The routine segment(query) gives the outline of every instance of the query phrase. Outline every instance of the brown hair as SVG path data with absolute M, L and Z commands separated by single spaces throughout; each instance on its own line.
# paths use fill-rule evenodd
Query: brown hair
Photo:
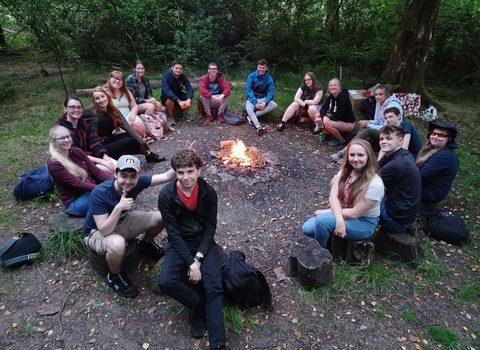
M 116 107 L 114 106 L 112 98 L 103 88 L 99 87 L 96 87 L 92 92 L 92 105 L 95 113 L 98 114 L 101 112 L 103 112 L 95 101 L 94 97 L 94 93 L 97 92 L 105 94 L 107 98 L 108 103 L 106 109 L 106 113 L 112 118 L 114 123 L 114 127 L 117 131 L 123 126 L 123 122 L 120 116 Z
M 171 161 L 171 166 L 175 171 L 179 168 L 195 166 L 197 169 L 201 169 L 203 165 L 203 161 L 197 151 L 190 149 L 185 149 L 180 150 L 172 156 Z
M 129 102 L 130 103 L 132 102 L 133 98 L 133 97 L 127 88 L 124 75 L 121 71 L 112 71 L 109 75 L 108 79 L 106 84 L 102 86 L 112 97 L 112 98 L 115 97 L 114 91 L 111 86 L 110 83 L 110 78 L 114 78 L 122 81 L 122 86 L 120 90 L 122 94 L 120 98 L 126 95 Z
M 323 86 L 316 78 L 315 74 L 312 72 L 307 72 L 305 75 L 309 76 L 312 80 L 312 94 L 311 92 L 312 99 L 313 99 L 318 91 L 324 91 L 324 87 Z M 321 104 L 321 101 L 320 102 Z
M 433 147 L 430 141 L 430 135 L 432 130 L 430 129 L 427 143 L 425 144 L 419 152 L 416 159 L 416 165 L 419 167 L 423 165 L 424 163 L 428 161 L 431 156 L 441 149 Z M 448 141 L 452 140 L 450 130 L 436 126 L 434 127 L 441 130 L 447 135 L 448 139 L 447 142 L 444 147 L 448 145 Z
M 345 159 L 341 167 L 341 173 L 338 185 L 339 186 L 338 193 L 338 200 L 345 206 L 350 208 L 354 206 L 358 199 L 364 197 L 371 181 L 379 172 L 379 167 L 374 153 L 370 143 L 365 140 L 358 138 L 354 138 L 347 147 Z M 349 161 L 349 153 L 351 146 L 356 144 L 361 146 L 365 149 L 367 156 L 367 161 L 363 169 L 356 172 L 357 179 L 350 184 L 349 195 L 346 203 L 343 202 L 345 193 L 345 188 L 349 178 L 354 169 Z

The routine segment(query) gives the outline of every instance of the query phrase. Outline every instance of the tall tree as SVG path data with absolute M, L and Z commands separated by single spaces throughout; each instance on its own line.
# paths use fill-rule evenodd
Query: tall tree
M 443 0 L 407 0 L 406 6 L 396 34 L 396 43 L 390 55 L 388 63 L 383 72 L 382 77 L 382 81 L 392 84 L 399 85 L 403 91 L 416 92 L 422 94 L 424 101 L 428 103 L 433 100 L 426 90 L 424 81 L 430 47 L 433 35 L 433 31 L 441 2 Z
M 5 47 L 6 49 L 6 42 L 3 30 L 1 23 L 0 24 L 0 50 L 4 49 Z

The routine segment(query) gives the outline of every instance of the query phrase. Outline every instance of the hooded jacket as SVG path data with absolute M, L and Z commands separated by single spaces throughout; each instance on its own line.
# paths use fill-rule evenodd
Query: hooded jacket
M 403 119 L 403 110 L 400 104 L 400 100 L 392 94 L 385 100 L 383 104 L 376 103 L 375 114 L 374 120 L 369 121 L 368 128 L 379 130 L 383 127 L 386 123 L 384 116 L 384 111 L 389 108 L 396 107 L 400 112 L 400 121 L 404 120 Z
M 202 77 L 199 83 L 199 87 L 201 96 L 208 99 L 211 99 L 213 95 L 208 89 L 210 81 L 209 74 L 206 74 L 206 75 Z M 226 81 L 223 74 L 219 73 L 217 73 L 217 75 L 216 79 L 221 92 L 225 97 L 229 97 L 231 93 L 231 89 L 229 85 Z
M 273 100 L 275 96 L 275 91 L 273 78 L 267 72 L 263 75 L 260 75 L 257 70 L 248 76 L 246 83 L 246 94 L 247 100 L 251 102 L 255 106 L 257 103 L 257 99 L 265 98 L 265 103 L 267 104 Z
M 429 122 L 429 139 L 431 131 L 437 127 L 439 128 L 446 129 L 449 133 L 451 140 L 447 142 L 446 146 L 435 153 L 423 164 L 419 167 L 422 183 L 422 202 L 429 203 L 437 203 L 445 199 L 452 187 L 454 180 L 459 169 L 459 162 L 454 150 L 459 147 L 455 141 L 457 131 L 453 125 L 446 123 Z

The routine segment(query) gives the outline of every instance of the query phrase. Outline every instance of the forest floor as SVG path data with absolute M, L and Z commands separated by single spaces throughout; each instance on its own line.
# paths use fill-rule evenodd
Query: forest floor
M 203 125 L 203 119 L 189 124 L 180 123 L 177 127 L 178 132 L 169 132 L 169 140 L 155 143 L 151 149 L 165 155 L 168 159 L 188 141 L 196 141 L 194 147 L 204 159 L 205 165 L 202 175 L 216 190 L 219 198 L 216 241 L 227 251 L 240 250 L 246 254 L 247 262 L 264 271 L 274 297 L 273 312 L 259 307 L 242 311 L 243 327 L 238 331 L 227 321 L 227 340 L 230 349 L 435 349 L 440 346 L 432 337 L 436 328 L 448 338 L 443 348 L 479 349 L 480 312 L 478 298 L 466 302 L 458 296 L 473 281 L 478 281 L 478 261 L 458 247 L 438 242 L 424 243 L 429 252 L 419 265 L 411 266 L 376 256 L 371 266 L 351 267 L 335 263 L 334 279 L 329 286 L 307 291 L 290 278 L 279 280 L 273 270 L 279 266 L 288 274 L 290 245 L 302 238 L 301 225 L 317 209 L 328 204 L 329 181 L 340 167 L 327 156 L 336 151 L 305 129 L 291 125 L 283 132 L 277 132 L 273 124 L 266 135 L 259 137 L 251 126 Z M 158 277 L 151 275 L 152 261 L 144 261 L 128 275 L 141 291 L 132 301 L 118 296 L 105 284 L 105 277 L 94 273 L 86 260 L 76 259 L 59 263 L 41 261 L 14 271 L 0 270 L 0 349 L 207 349 L 208 336 L 197 341 L 189 335 L 190 312 L 166 296 L 154 293 L 150 286 Z M 207 169 L 220 164 L 210 156 L 210 151 L 218 151 L 220 142 L 238 138 L 261 151 L 275 153 L 279 163 L 268 178 L 249 175 L 253 181 L 223 181 Z M 43 203 L 24 210 L 23 226 L 18 231 L 34 232 L 43 243 L 49 235 L 49 217 L 61 209 L 53 203 Z M 136 209 L 155 210 L 160 186 L 145 191 L 136 199 Z M 160 173 L 169 169 L 169 161 L 158 164 L 147 164 L 141 156 L 144 173 Z M 11 234 L 0 230 L 0 241 L 7 241 Z M 447 343 L 452 333 L 455 341 Z M 424 135 L 426 128 L 418 131 Z

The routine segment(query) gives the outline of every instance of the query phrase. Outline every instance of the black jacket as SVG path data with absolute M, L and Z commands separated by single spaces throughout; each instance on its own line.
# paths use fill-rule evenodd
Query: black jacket
M 159 194 L 158 199 L 158 208 L 161 213 L 168 236 L 169 244 L 171 244 L 188 267 L 194 263 L 194 258 L 187 247 L 198 246 L 197 251 L 202 253 L 206 256 L 214 243 L 214 238 L 217 222 L 217 196 L 216 192 L 212 186 L 206 183 L 202 178 L 198 178 L 199 190 L 197 208 L 192 212 L 186 207 L 181 200 L 177 192 L 177 180 L 173 181 L 163 188 Z

